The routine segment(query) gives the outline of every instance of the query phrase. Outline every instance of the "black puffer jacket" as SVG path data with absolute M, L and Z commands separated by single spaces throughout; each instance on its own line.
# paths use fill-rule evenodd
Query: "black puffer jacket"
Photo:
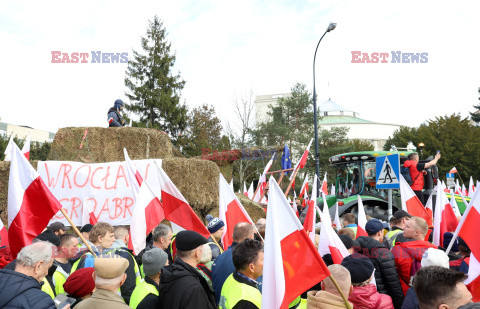
M 207 282 L 196 269 L 182 261 L 178 256 L 171 265 L 164 267 L 160 276 L 160 293 L 161 291 L 160 301 L 163 306 L 162 308 L 177 309 L 212 309 L 216 308 L 215 298 L 209 287 Z
M 12 270 L 4 269 L 0 271 L 0 308 L 8 309 L 9 308 L 31 308 L 40 309 L 49 308 L 56 309 L 55 305 L 51 297 L 40 289 L 42 285 L 34 278 Z
M 370 258 L 375 268 L 375 279 L 378 292 L 391 296 L 395 308 L 400 309 L 404 300 L 404 296 L 398 274 L 397 273 L 394 257 L 385 244 L 378 241 L 370 237 L 361 236 L 356 239 L 360 245 L 358 252 L 359 253 Z

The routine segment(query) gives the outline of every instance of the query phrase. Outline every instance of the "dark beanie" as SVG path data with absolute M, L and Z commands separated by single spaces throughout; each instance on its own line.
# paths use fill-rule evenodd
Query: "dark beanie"
M 361 283 L 369 279 L 372 275 L 374 270 L 374 266 L 370 260 L 370 259 L 362 255 L 356 253 L 351 255 L 344 258 L 341 265 L 348 269 L 351 275 L 351 279 L 352 283 Z
M 95 268 L 89 267 L 77 270 L 70 275 L 67 279 L 63 286 L 64 290 L 70 295 L 77 298 L 80 298 L 92 293 L 95 287 L 95 283 L 92 276 Z
M 225 226 L 224 222 L 218 218 L 213 218 L 209 217 L 207 217 L 208 222 L 207 228 L 210 233 L 212 234 L 216 232 L 220 229 Z M 209 221 L 208 219 L 212 218 Z
M 82 227 L 80 231 L 81 233 L 85 232 L 88 233 L 92 230 L 93 226 L 92 224 L 86 224 L 83 226 Z
M 54 232 L 49 229 L 47 229 L 36 237 L 35 236 L 35 240 L 45 241 L 49 242 L 57 247 L 60 246 L 60 239 Z
M 185 230 L 178 233 L 175 239 L 176 243 L 176 246 L 177 250 L 182 251 L 190 251 L 195 249 L 202 245 L 208 243 L 207 239 L 195 231 Z
M 449 232 L 445 232 L 443 236 L 443 244 L 442 244 L 444 248 L 448 248 L 449 245 L 453 237 L 453 233 Z M 455 252 L 453 253 L 459 252 L 459 247 L 458 249 L 459 242 L 457 237 L 454 242 L 451 248 L 451 252 Z

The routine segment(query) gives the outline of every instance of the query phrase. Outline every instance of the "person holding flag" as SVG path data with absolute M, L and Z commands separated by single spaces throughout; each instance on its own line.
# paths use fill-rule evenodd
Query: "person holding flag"
M 440 152 L 437 152 L 434 159 L 426 163 L 419 163 L 419 157 L 418 153 L 412 153 L 408 155 L 408 160 L 404 162 L 404 167 L 409 168 L 410 175 L 413 182 L 411 185 L 412 189 L 422 203 L 424 204 L 423 192 L 424 184 L 424 178 L 423 176 L 425 169 L 435 165 L 441 157 Z

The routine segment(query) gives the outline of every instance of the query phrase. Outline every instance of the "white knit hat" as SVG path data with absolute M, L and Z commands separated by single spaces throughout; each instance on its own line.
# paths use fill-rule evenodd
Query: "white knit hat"
M 425 252 L 421 261 L 421 265 L 422 267 L 433 266 L 440 266 L 445 268 L 449 268 L 449 259 L 447 255 L 444 251 L 437 249 L 432 248 L 428 248 Z

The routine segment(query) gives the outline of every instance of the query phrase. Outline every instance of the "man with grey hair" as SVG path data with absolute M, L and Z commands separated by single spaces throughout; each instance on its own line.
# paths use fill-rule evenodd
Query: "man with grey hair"
M 117 294 L 118 291 L 125 281 L 127 276 L 125 272 L 129 264 L 128 260 L 117 255 L 102 255 L 94 259 L 94 271 L 95 289 L 91 297 L 82 301 L 74 307 L 78 309 L 98 309 L 131 308 L 126 305 L 122 297 Z
M 347 308 L 346 305 L 330 277 L 326 277 L 321 283 L 322 290 L 318 291 L 309 291 L 307 294 L 307 307 L 318 308 Z M 349 271 L 344 266 L 337 264 L 333 264 L 328 267 L 332 276 L 337 279 L 337 284 L 347 299 L 353 289 L 351 282 L 351 276 Z M 352 303 L 349 307 L 353 308 Z
M 0 308 L 56 308 L 52 298 L 47 294 L 41 290 L 42 282 L 53 262 L 53 246 L 50 242 L 39 241 L 24 248 L 17 255 L 15 270 L 4 269 L 0 270 Z
M 137 262 L 140 266 L 140 271 L 144 277 L 142 261 L 143 254 L 153 248 L 159 248 L 163 250 L 167 253 L 169 262 L 170 264 L 174 261 L 169 251 L 170 244 L 172 243 L 172 239 L 173 233 L 171 228 L 165 224 L 161 223 L 156 226 L 152 232 L 152 239 L 153 243 L 147 244 L 146 248 L 141 251 L 137 256 Z

